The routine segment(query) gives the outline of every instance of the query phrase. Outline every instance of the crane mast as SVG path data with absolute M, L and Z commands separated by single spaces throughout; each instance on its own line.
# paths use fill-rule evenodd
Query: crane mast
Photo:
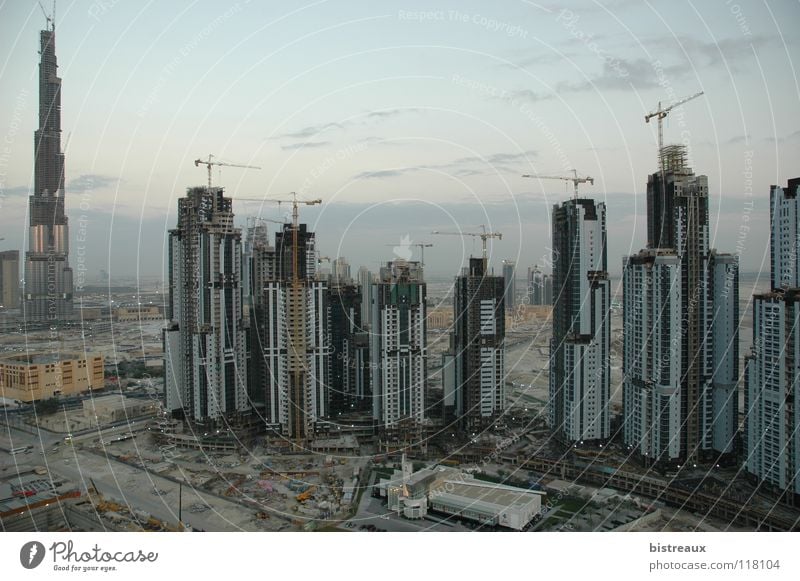
M 646 115 L 645 116 L 645 122 L 649 123 L 651 119 L 655 117 L 658 123 L 658 155 L 660 170 L 663 178 L 664 171 L 663 138 L 663 121 L 673 109 L 703 95 L 703 91 L 694 94 L 681 99 L 662 109 L 662 105 L 660 101 L 656 110 Z

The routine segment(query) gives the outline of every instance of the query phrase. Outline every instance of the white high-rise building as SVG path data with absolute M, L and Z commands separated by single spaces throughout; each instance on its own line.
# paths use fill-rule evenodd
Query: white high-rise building
M 795 502 L 800 501 L 800 410 L 800 375 L 796 363 L 800 358 L 800 289 L 771 292 L 754 296 L 753 335 L 752 353 L 745 358 L 745 420 L 746 470 L 760 482 L 775 491 L 789 493 Z
M 800 228 L 797 211 L 797 197 L 800 192 L 800 178 L 790 179 L 786 190 L 775 185 L 771 189 L 771 227 L 772 287 L 770 291 L 753 297 L 753 342 L 751 354 L 745 357 L 745 467 L 750 476 L 765 489 L 783 495 L 787 502 L 796 505 L 800 502 L 800 387 L 800 285 L 796 251 Z
M 557 439 L 570 444 L 606 440 L 610 437 L 609 397 L 610 393 L 610 283 L 607 272 L 606 205 L 584 198 L 577 198 L 553 207 L 553 278 L 556 294 L 553 310 L 553 334 L 550 345 L 550 382 L 549 423 Z
M 198 424 L 225 425 L 231 418 L 250 410 L 247 386 L 247 368 L 243 300 L 241 231 L 234 227 L 231 199 L 224 197 L 222 188 L 195 187 L 188 190 L 186 197 L 179 199 L 178 226 L 169 232 L 169 292 L 168 317 L 170 323 L 164 334 L 166 407 L 170 411 Z
M 800 232 L 797 225 L 800 218 L 800 177 L 789 181 L 785 189 L 776 185 L 772 186 L 770 192 L 770 216 L 771 238 L 770 254 L 771 260 L 771 287 L 775 289 L 800 287 Z
M 681 366 L 680 355 L 684 338 L 681 329 L 681 303 L 680 266 L 678 256 L 673 251 L 660 251 L 653 249 L 626 258 L 623 265 L 624 305 L 624 320 L 623 381 L 624 442 L 644 458 L 678 457 L 680 453 L 681 387 Z
M 372 318 L 370 358 L 373 390 L 373 415 L 383 430 L 397 429 L 401 422 L 421 423 L 424 418 L 427 359 L 426 332 L 426 285 L 421 278 L 420 263 L 396 260 L 381 268 L 379 279 L 370 286 L 372 297 Z

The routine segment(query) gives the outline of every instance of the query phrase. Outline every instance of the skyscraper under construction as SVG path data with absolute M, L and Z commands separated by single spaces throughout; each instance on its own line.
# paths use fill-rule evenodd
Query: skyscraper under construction
M 320 419 L 329 416 L 328 384 L 330 371 L 329 350 L 330 330 L 328 312 L 328 282 L 317 279 L 316 266 L 315 234 L 304 224 L 287 223 L 276 233 L 274 246 L 267 245 L 266 230 L 262 236 L 261 249 L 255 244 L 253 252 L 254 305 L 252 325 L 251 354 L 254 366 L 253 389 L 255 403 L 262 411 L 264 423 L 292 440 L 301 449 L 320 426 Z
M 245 419 L 252 405 L 248 396 L 245 324 L 243 302 L 241 231 L 235 227 L 231 199 L 224 196 L 222 188 L 190 187 L 185 197 L 178 199 L 178 226 L 169 232 L 169 293 L 167 317 L 170 322 L 164 333 L 166 408 L 174 415 L 208 428 L 228 427 L 234 420 Z
M 454 305 L 453 344 L 455 393 L 455 413 L 463 428 L 470 432 L 482 430 L 496 423 L 505 409 L 505 324 L 504 301 L 508 288 L 508 278 L 489 274 L 485 260 L 479 258 L 469 258 L 469 264 L 455 280 Z
M 30 321 L 56 321 L 69 318 L 72 314 L 73 285 L 72 272 L 68 262 L 69 246 L 68 223 L 64 205 L 64 155 L 61 150 L 61 80 L 57 75 L 57 61 L 55 51 L 55 27 L 52 23 L 48 30 L 40 31 L 39 100 L 39 128 L 35 133 L 35 185 L 29 204 L 30 226 L 28 248 L 26 255 L 24 285 L 24 315 Z
M 661 171 L 649 176 L 647 192 L 648 248 L 624 259 L 624 336 L 623 377 L 624 437 L 626 445 L 647 463 L 676 464 L 697 462 L 732 453 L 737 428 L 738 334 L 738 260 L 735 256 L 717 253 L 710 245 L 707 176 L 696 176 L 687 163 L 685 145 L 668 145 L 661 149 Z

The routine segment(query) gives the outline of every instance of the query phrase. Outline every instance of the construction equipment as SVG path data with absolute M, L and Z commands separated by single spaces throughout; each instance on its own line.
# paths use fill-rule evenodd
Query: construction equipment
M 411 246 L 417 246 L 420 250 L 420 264 L 423 269 L 425 264 L 424 261 L 424 248 L 434 247 L 432 243 L 408 243 L 404 245 Z M 386 244 L 384 246 L 401 247 L 405 244 L 402 240 L 400 244 Z
M 305 409 L 303 394 L 304 390 L 304 384 L 303 377 L 307 364 L 305 360 L 306 349 L 305 338 L 305 308 L 299 308 L 300 304 L 305 302 L 302 283 L 298 273 L 299 263 L 298 251 L 299 233 L 299 205 L 315 205 L 323 203 L 321 199 L 307 200 L 298 200 L 296 192 L 290 192 L 291 199 L 279 199 L 233 198 L 233 200 L 266 202 L 281 204 L 292 204 L 292 277 L 289 298 L 289 310 L 292 315 L 288 324 L 290 338 L 289 361 L 293 385 L 290 391 L 290 408 L 293 412 L 294 418 L 294 424 L 291 430 L 297 450 L 304 450 L 303 441 L 306 436 L 303 419 L 303 413 Z
M 211 190 L 212 184 L 212 165 L 220 166 L 244 168 L 255 169 L 262 169 L 258 166 L 231 163 L 218 161 L 212 161 L 213 155 L 210 153 L 207 160 L 199 159 L 194 160 L 195 167 L 201 164 L 207 165 L 208 175 L 208 189 Z
M 225 496 L 229 496 L 241 494 L 241 489 L 240 491 L 239 486 L 246 480 L 246 476 L 241 476 L 234 482 L 229 487 L 224 494 Z
M 52 15 L 48 15 L 40 0 L 39 3 L 40 8 L 46 19 L 48 28 L 49 30 L 54 31 L 55 27 L 56 4 L 56 0 L 53 0 L 53 4 Z
M 664 156 L 662 155 L 663 145 L 663 119 L 667 117 L 668 113 L 675 108 L 704 94 L 705 92 L 701 91 L 690 96 L 681 99 L 673 103 L 664 109 L 662 109 L 661 102 L 659 101 L 657 110 L 644 116 L 646 124 L 654 117 L 656 117 L 658 122 L 658 147 L 659 165 L 663 178 L 664 166 Z
M 316 486 L 312 486 L 305 491 L 299 494 L 295 497 L 297 501 L 303 503 L 307 501 L 313 494 L 316 489 Z
M 494 232 L 486 232 L 486 228 L 485 225 L 480 225 L 483 232 L 479 233 L 467 232 L 452 232 L 432 231 L 431 234 L 440 235 L 451 235 L 464 237 L 468 236 L 481 238 L 482 244 L 482 248 L 483 266 L 484 274 L 486 274 L 488 261 L 487 256 L 487 240 L 490 238 L 496 238 L 500 240 L 502 239 L 502 233 Z
M 572 182 L 574 187 L 574 196 L 576 200 L 578 196 L 578 185 L 582 183 L 588 183 L 592 185 L 594 184 L 594 179 L 588 176 L 584 177 L 579 177 L 576 169 L 572 169 L 573 176 L 555 176 L 532 174 L 525 174 L 521 176 L 524 178 L 553 179 L 561 180 L 563 181 Z

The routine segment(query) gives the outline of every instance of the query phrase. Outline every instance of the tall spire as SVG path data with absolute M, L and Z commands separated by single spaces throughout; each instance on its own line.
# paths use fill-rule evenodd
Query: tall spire
M 29 212 L 30 220 L 30 233 L 26 257 L 24 314 L 29 320 L 40 321 L 47 320 L 54 321 L 68 319 L 72 313 L 72 296 L 73 290 L 72 271 L 68 263 L 69 244 L 68 223 L 64 205 L 64 155 L 61 149 L 61 80 L 57 74 L 57 60 L 55 52 L 55 4 L 52 16 L 46 14 L 48 29 L 40 31 L 39 98 L 39 126 L 34 135 L 35 176 L 33 194 L 30 198 Z
M 35 134 L 35 184 L 34 195 L 63 196 L 64 182 L 64 157 L 61 151 L 61 80 L 57 75 L 57 60 L 55 52 L 55 30 L 42 30 L 40 34 L 39 95 L 39 128 Z

